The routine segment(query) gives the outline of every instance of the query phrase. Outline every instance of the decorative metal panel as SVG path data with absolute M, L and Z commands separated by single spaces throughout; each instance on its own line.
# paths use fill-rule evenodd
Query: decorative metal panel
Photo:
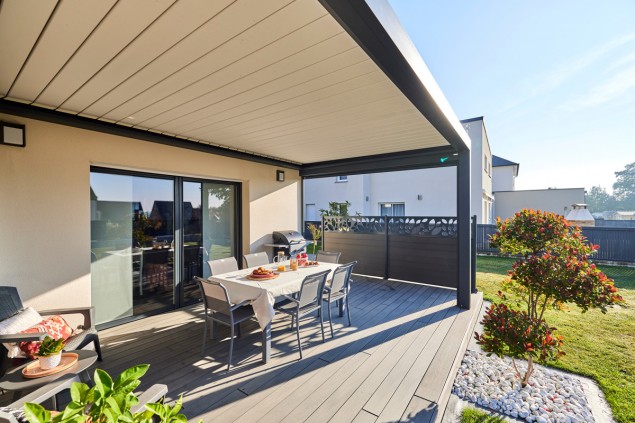
M 343 232 L 366 233 L 370 234 L 377 233 L 385 233 L 385 218 L 381 216 L 351 216 L 347 217 L 333 216 L 324 216 L 324 232 Z
M 388 234 L 421 236 L 448 237 L 453 238 L 457 238 L 457 219 L 454 217 L 390 217 L 389 222 Z

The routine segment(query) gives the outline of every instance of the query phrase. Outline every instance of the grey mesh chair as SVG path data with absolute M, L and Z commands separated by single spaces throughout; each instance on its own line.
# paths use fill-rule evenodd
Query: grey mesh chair
M 38 311 L 41 316 L 81 314 L 83 317 L 83 324 L 79 327 L 80 331 L 66 340 L 65 345 L 65 350 L 72 350 L 83 349 L 92 343 L 95 351 L 98 355 L 98 360 L 102 362 L 102 354 L 98 335 L 95 325 L 94 307 L 76 307 L 60 309 Z M 0 286 L 0 321 L 7 319 L 19 313 L 24 307 L 16 287 L 10 286 Z M 47 333 L 37 333 L 0 335 L 0 342 L 5 343 L 38 341 L 44 339 Z M 0 372 L 1 377 L 7 369 L 15 365 L 12 360 L 8 358 L 6 348 L 0 344 L 0 361 L 1 365 Z
M 349 302 L 351 275 L 353 268 L 357 263 L 356 261 L 342 265 L 334 270 L 330 285 L 326 286 L 323 300 L 327 302 L 329 324 L 332 338 L 334 335 L 331 312 L 331 303 L 336 302 L 338 303 L 341 311 L 345 304 L 348 321 L 348 326 L 351 326 L 351 322 Z
M 254 317 L 254 313 L 252 307 L 244 307 L 249 303 L 248 301 L 238 304 L 232 304 L 226 289 L 222 284 L 217 282 L 208 280 L 195 276 L 194 279 L 198 282 L 205 308 L 205 324 L 204 328 L 202 350 L 201 354 L 204 355 L 205 347 L 207 336 L 207 329 L 208 321 L 212 322 L 210 329 L 210 333 L 212 340 L 215 336 L 214 323 L 220 323 L 230 327 L 230 346 L 228 362 L 228 371 L 231 367 L 235 331 L 239 336 L 240 332 L 240 328 L 239 324 Z
M 207 261 L 210 268 L 212 275 L 216 275 L 230 272 L 238 270 L 238 263 L 234 257 L 225 258 L 214 260 Z
M 266 252 L 258 252 L 256 253 L 248 254 L 244 255 L 244 259 L 246 264 L 246 267 L 250 268 L 251 267 L 261 266 L 269 264 L 269 260 L 268 256 Z
M 276 309 L 281 312 L 292 316 L 291 327 L 293 328 L 294 320 L 295 322 L 300 358 L 302 359 L 302 350 L 300 338 L 300 318 L 316 311 L 320 311 L 322 306 L 323 294 L 327 276 L 331 270 L 326 270 L 321 272 L 306 276 L 302 283 L 300 291 L 295 298 L 285 296 L 286 300 L 276 305 Z M 322 341 L 325 341 L 324 329 L 322 313 L 317 313 L 320 321 L 322 337 Z
M 337 264 L 341 255 L 341 252 L 318 251 L 316 255 L 316 261 L 320 262 Z

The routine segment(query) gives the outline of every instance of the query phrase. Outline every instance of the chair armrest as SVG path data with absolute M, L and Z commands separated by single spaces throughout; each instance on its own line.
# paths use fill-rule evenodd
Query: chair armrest
M 236 304 L 231 306 L 230 310 L 233 311 L 239 308 L 244 306 L 252 304 L 250 300 L 246 300 L 238 304 Z
M 298 299 L 285 295 L 283 295 L 281 296 L 288 300 L 289 300 L 297 304 L 299 304 L 299 300 L 296 300 Z
M 57 315 L 80 314 L 84 317 L 84 322 L 81 329 L 87 329 L 94 328 L 95 316 L 95 310 L 93 306 L 85 306 L 87 307 L 67 308 L 46 310 L 42 311 L 37 311 L 44 316 Z
M 0 335 L 0 342 L 4 343 L 21 342 L 40 341 L 44 339 L 48 334 L 44 332 L 34 332 L 36 333 L 13 334 Z
M 153 403 L 158 401 L 166 395 L 168 391 L 168 387 L 163 384 L 154 384 L 142 394 L 138 396 L 139 403 L 131 407 L 130 412 L 134 414 L 145 410 L 145 404 L 149 403 Z
M 12 408 L 23 408 L 25 403 L 41 403 L 45 401 L 65 389 L 69 389 L 74 382 L 80 382 L 80 377 L 76 374 L 66 374 L 59 379 L 48 384 L 22 397 L 8 406 Z

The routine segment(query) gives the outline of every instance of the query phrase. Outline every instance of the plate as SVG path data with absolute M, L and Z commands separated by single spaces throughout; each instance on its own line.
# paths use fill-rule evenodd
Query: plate
M 60 364 L 54 368 L 45 370 L 40 368 L 39 361 L 37 359 L 26 366 L 22 369 L 22 373 L 25 378 L 36 378 L 43 377 L 61 372 L 73 366 L 78 360 L 78 353 L 62 353 L 62 356 Z
M 302 268 L 318 267 L 319 266 L 319 262 L 318 264 L 313 264 L 309 265 L 307 264 L 302 266 Z
M 269 280 L 277 278 L 279 275 L 275 273 L 274 274 L 266 276 L 258 276 L 250 274 L 246 276 L 248 278 L 246 279 L 255 280 Z

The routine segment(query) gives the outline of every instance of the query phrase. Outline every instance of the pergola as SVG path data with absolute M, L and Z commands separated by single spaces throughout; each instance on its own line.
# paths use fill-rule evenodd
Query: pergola
M 30 118 L 297 170 L 305 178 L 447 166 L 457 166 L 457 205 L 459 254 L 457 304 L 465 309 L 470 307 L 470 140 L 408 36 L 401 27 L 386 0 L 300 0 L 234 1 L 182 0 L 67 2 L 52 0 L 6 0 L 0 4 L 0 113 Z

